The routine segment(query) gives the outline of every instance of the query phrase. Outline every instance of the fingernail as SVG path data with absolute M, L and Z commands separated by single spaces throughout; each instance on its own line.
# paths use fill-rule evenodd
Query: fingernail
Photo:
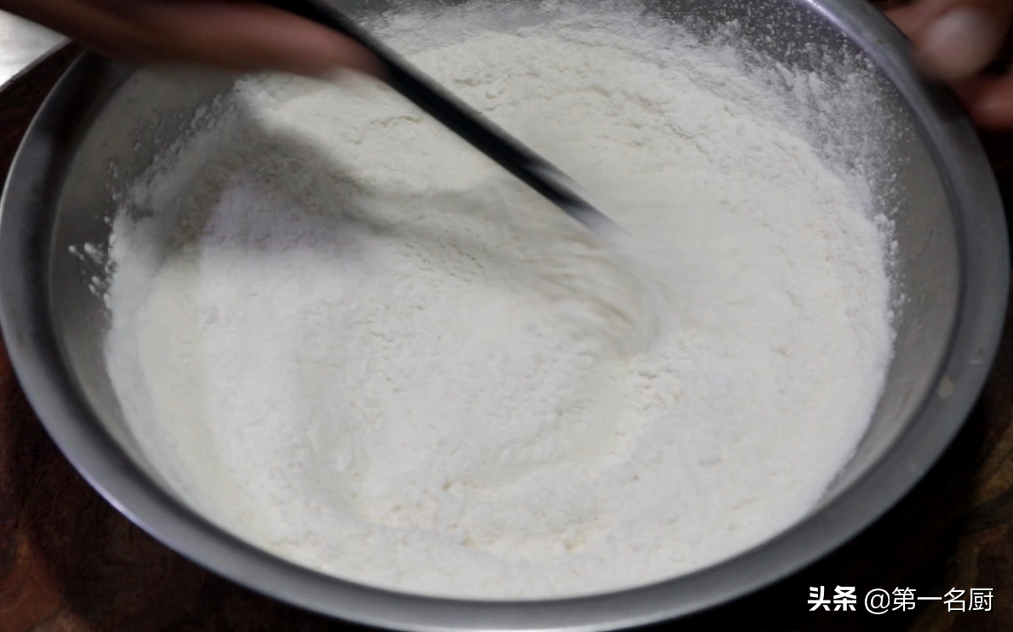
M 384 63 L 372 56 L 371 56 L 357 66 L 360 71 L 382 81 L 387 81 L 389 77 L 389 70 Z
M 928 25 L 922 35 L 918 56 L 926 71 L 940 79 L 949 81 L 972 75 L 986 66 L 998 51 L 1002 35 L 1002 26 L 997 19 L 976 8 L 964 6 L 947 12 Z
M 367 53 L 363 50 L 363 54 L 357 55 L 347 55 L 342 58 L 337 66 L 324 73 L 327 78 L 332 79 L 339 77 L 346 74 L 350 71 L 366 74 L 382 81 L 386 81 L 388 77 L 388 71 L 386 66 L 381 61 L 371 54 Z
M 352 75 L 367 76 L 381 81 L 386 82 L 388 78 L 386 71 L 374 66 L 369 66 L 363 67 L 343 63 L 324 72 L 308 75 L 312 78 L 331 83 L 338 82 Z

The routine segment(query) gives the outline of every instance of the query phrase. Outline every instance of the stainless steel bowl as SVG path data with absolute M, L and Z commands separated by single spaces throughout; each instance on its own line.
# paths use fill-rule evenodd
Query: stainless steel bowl
M 763 55 L 802 68 L 813 61 L 813 43 L 824 57 L 864 56 L 872 62 L 881 84 L 876 90 L 881 107 L 906 129 L 883 142 L 896 168 L 896 181 L 876 191 L 896 226 L 897 342 L 885 392 L 854 458 L 808 517 L 779 536 L 714 567 L 646 587 L 583 598 L 518 602 L 486 602 L 425 598 L 370 588 L 317 574 L 256 549 L 212 525 L 177 501 L 142 457 L 123 420 L 102 361 L 101 342 L 106 326 L 105 306 L 87 289 L 87 279 L 105 274 L 67 254 L 69 245 L 106 242 L 110 228 L 104 220 L 115 207 L 109 192 L 140 174 L 157 150 L 181 136 L 196 107 L 230 87 L 229 76 L 187 73 L 158 79 L 89 54 L 77 61 L 55 88 L 29 130 L 12 169 L 0 220 L 0 315 L 7 348 L 24 390 L 48 431 L 70 461 L 109 502 L 166 545 L 219 574 L 275 598 L 328 615 L 379 626 L 413 630 L 539 629 L 596 630 L 632 626 L 688 614 L 738 597 L 785 576 L 831 551 L 864 528 L 905 494 L 936 460 L 960 427 L 982 387 L 997 348 L 1007 302 L 1009 259 L 1002 205 L 977 137 L 948 92 L 919 80 L 905 53 L 905 40 L 878 12 L 861 0 L 648 0 L 645 10 L 704 28 L 738 19 L 742 37 Z M 398 5 L 376 0 L 342 2 L 348 12 L 361 16 Z

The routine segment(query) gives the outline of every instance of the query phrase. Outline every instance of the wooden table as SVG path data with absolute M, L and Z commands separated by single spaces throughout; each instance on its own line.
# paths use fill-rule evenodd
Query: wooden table
M 999 632 L 1013 629 L 1013 388 L 1013 333 L 1008 326 L 994 371 L 979 405 L 950 449 L 914 492 L 866 532 L 828 558 L 793 577 L 752 596 L 690 620 L 656 626 L 671 629 L 727 632 L 810 630 L 832 631 L 907 630 L 922 632 Z M 179 557 L 136 528 L 101 499 L 58 452 L 27 405 L 0 346 L 0 632 L 193 632 L 314 631 L 352 629 L 356 626 L 323 619 L 266 599 L 220 578 Z M 856 586 L 859 596 L 873 588 L 914 588 L 917 595 L 942 596 L 950 589 L 993 588 L 992 610 L 988 612 L 949 612 L 941 602 L 921 601 L 914 610 L 875 616 L 865 613 L 860 603 L 857 612 L 809 613 L 809 586 L 826 586 L 829 593 L 837 586 Z M 71 47 L 55 52 L 0 91 L 0 173 L 6 174 L 19 140 L 42 99 L 78 50 Z M 1008 207 L 1013 199 L 1013 137 L 997 135 L 985 138 Z

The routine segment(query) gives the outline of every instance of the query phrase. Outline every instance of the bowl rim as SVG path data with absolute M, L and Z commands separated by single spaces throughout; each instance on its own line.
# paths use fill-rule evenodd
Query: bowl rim
M 586 632 L 631 627 L 687 615 L 739 598 L 794 573 L 845 543 L 886 512 L 922 478 L 957 434 L 985 384 L 1000 343 L 1009 292 L 1010 259 L 1003 206 L 992 171 L 975 132 L 949 91 L 921 80 L 908 56 L 906 38 L 869 4 L 845 0 L 793 0 L 813 7 L 867 53 L 907 102 L 943 176 L 958 232 L 961 298 L 948 351 L 935 380 L 936 387 L 888 453 L 835 498 L 797 524 L 764 543 L 723 562 L 680 577 L 637 588 L 582 597 L 509 601 L 467 600 L 419 596 L 370 587 L 309 570 L 253 547 L 201 518 L 159 488 L 125 455 L 89 408 L 66 367 L 52 323 L 48 294 L 53 213 L 64 171 L 76 148 L 71 140 L 88 125 L 81 112 L 102 105 L 103 95 L 91 89 L 114 64 L 86 51 L 63 75 L 33 120 L 14 159 L 0 204 L 0 326 L 13 368 L 32 407 L 57 446 L 82 476 L 116 509 L 166 546 L 201 566 L 264 595 L 335 618 L 381 627 L 423 632 L 442 630 L 564 630 Z

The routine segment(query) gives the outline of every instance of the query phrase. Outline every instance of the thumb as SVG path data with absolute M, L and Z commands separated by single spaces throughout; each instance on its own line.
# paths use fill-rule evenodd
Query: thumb
M 1000 50 L 1013 17 L 1013 0 L 922 0 L 914 5 L 887 13 L 913 42 L 916 50 L 916 58 L 925 71 L 939 79 L 950 81 L 968 77 L 978 73 L 992 61 Z

